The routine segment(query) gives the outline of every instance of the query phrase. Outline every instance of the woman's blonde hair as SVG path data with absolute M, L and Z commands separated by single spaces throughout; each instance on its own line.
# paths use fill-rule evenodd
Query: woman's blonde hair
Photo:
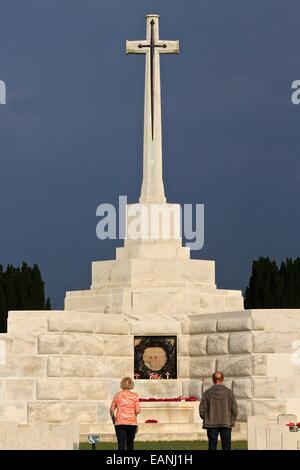
M 121 389 L 126 390 L 130 390 L 134 388 L 134 384 L 133 380 L 129 377 L 125 377 L 121 380 L 120 385 Z

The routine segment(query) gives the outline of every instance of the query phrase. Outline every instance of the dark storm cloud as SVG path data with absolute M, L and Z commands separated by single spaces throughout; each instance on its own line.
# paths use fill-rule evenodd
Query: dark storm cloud
M 162 57 L 164 172 L 166 192 L 169 201 L 205 203 L 205 248 L 192 256 L 216 260 L 218 286 L 230 288 L 244 288 L 248 278 L 251 260 L 261 254 L 279 258 L 300 255 L 299 236 L 300 107 L 291 105 L 291 81 L 300 78 L 299 33 L 300 3 L 293 0 L 189 0 L 185 2 L 177 0 L 86 0 L 2 0 L 0 7 L 0 79 L 7 83 L 7 105 L 0 107 L 0 263 L 38 262 L 45 276 L 48 292 L 57 307 L 61 307 L 65 290 L 89 288 L 90 282 L 90 261 L 113 258 L 116 243 L 96 240 L 96 206 L 102 202 L 117 202 L 118 194 L 127 194 L 130 201 L 136 201 L 139 195 L 142 167 L 142 131 L 144 58 L 125 55 L 125 39 L 143 39 L 145 34 L 144 13 L 155 12 L 161 15 L 160 34 L 163 39 L 180 39 L 181 52 L 178 57 Z

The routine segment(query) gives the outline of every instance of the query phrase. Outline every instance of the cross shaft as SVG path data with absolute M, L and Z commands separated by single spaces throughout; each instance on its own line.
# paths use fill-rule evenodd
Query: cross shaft
M 160 75 L 160 54 L 179 53 L 179 42 L 166 40 L 162 42 L 159 38 L 159 19 L 158 15 L 146 15 L 146 40 L 134 41 L 126 41 L 126 54 L 145 54 L 145 90 L 144 113 L 144 147 L 143 170 L 143 181 L 140 202 L 165 202 L 164 190 L 162 178 L 162 149 L 161 126 L 161 98 Z

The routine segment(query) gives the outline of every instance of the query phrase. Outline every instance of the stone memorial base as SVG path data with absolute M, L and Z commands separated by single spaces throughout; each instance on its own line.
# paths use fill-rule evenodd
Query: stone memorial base
M 5 344 L 6 360 L 0 367 L 1 385 L 1 398 L 0 419 L 16 421 L 21 424 L 38 423 L 60 424 L 75 421 L 79 422 L 82 435 L 97 431 L 105 438 L 111 438 L 113 431 L 109 414 L 109 406 L 113 396 L 119 388 L 120 377 L 134 374 L 134 337 L 144 335 L 172 335 L 177 337 L 177 378 L 167 380 L 135 379 L 135 389 L 141 398 L 171 398 L 195 396 L 199 400 L 204 390 L 211 385 L 211 375 L 216 368 L 225 372 L 225 385 L 232 388 L 238 400 L 239 414 L 236 438 L 247 438 L 245 425 L 248 416 L 259 414 L 274 420 L 278 414 L 290 412 L 300 414 L 299 386 L 300 382 L 300 368 L 292 362 L 292 342 L 299 338 L 300 320 L 299 310 L 254 310 L 248 311 L 184 315 L 180 314 L 143 316 L 68 311 L 32 312 L 9 312 L 9 333 L 0 335 L 0 340 Z M 156 432 L 160 439 L 191 440 L 204 436 L 197 410 L 199 402 L 146 402 L 141 404 L 143 411 L 139 419 L 140 429 L 139 439 L 153 439 Z M 157 419 L 158 424 L 145 424 L 146 419 Z
M 68 424 L 50 425 L 46 423 L 25 424 L 18 424 L 14 422 L 4 422 L 0 422 L 0 450 L 79 450 L 79 427 L 75 424 Z
M 180 240 L 126 240 L 124 248 L 117 249 L 117 260 L 96 262 L 92 264 L 92 287 L 88 291 L 66 292 L 65 311 L 13 311 L 9 313 L 7 334 L 0 334 L 0 349 L 3 353 L 0 368 L 0 421 L 11 420 L 23 425 L 41 423 L 55 425 L 76 422 L 80 425 L 81 438 L 86 439 L 87 434 L 97 432 L 105 440 L 113 439 L 113 431 L 109 411 L 111 400 L 119 389 L 120 379 L 125 376 L 135 376 L 135 390 L 142 399 L 157 398 L 197 397 L 198 402 L 143 402 L 139 423 L 138 440 L 194 440 L 205 436 L 198 413 L 199 401 L 204 390 L 211 386 L 211 375 L 217 368 L 225 374 L 225 384 L 232 389 L 238 401 L 239 415 L 233 438 L 245 439 L 247 435 L 246 423 L 248 416 L 261 415 L 273 420 L 279 414 L 288 412 L 300 415 L 300 366 L 293 361 L 293 341 L 300 339 L 300 310 L 243 310 L 243 299 L 240 291 L 218 289 L 215 283 L 215 266 L 213 261 L 189 259 L 189 250 L 182 247 Z M 144 423 L 149 419 L 156 419 L 158 423 Z

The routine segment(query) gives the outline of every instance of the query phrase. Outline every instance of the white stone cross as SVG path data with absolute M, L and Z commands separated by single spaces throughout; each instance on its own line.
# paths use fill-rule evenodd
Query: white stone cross
M 146 16 L 146 40 L 136 41 L 126 41 L 126 54 L 145 54 L 146 58 L 145 73 L 144 123 L 143 175 L 143 180 L 140 199 L 140 203 L 163 203 L 166 201 L 162 175 L 162 144 L 161 121 L 161 97 L 160 74 L 160 53 L 179 53 L 179 41 L 163 41 L 159 39 L 159 15 L 151 14 Z

